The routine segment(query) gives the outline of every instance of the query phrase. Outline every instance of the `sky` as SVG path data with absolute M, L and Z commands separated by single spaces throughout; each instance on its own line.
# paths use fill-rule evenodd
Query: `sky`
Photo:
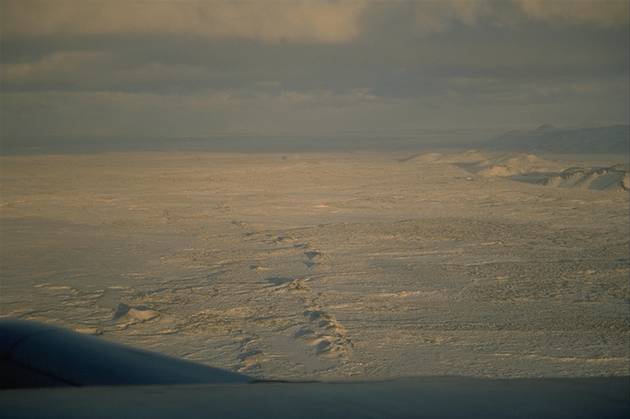
M 205 137 L 216 135 L 281 135 L 330 136 L 352 133 L 382 135 L 427 130 L 508 129 L 550 124 L 570 127 L 625 124 L 629 122 L 629 1 L 583 0 L 299 1 L 88 0 L 70 1 L 0 0 L 0 130 L 3 139 L 52 139 L 62 137 L 99 138 Z

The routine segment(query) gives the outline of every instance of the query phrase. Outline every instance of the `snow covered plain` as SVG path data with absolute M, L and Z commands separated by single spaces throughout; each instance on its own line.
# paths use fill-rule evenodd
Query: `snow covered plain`
M 403 153 L 348 153 L 262 154 L 126 152 L 77 155 L 1 156 L 0 316 L 45 321 L 117 341 L 265 378 L 375 378 L 426 375 L 521 377 L 625 375 L 630 374 L 629 193 L 621 186 L 604 190 L 547 186 L 510 179 L 540 167 L 560 172 L 571 167 L 607 167 L 627 163 L 616 157 L 581 158 L 556 156 L 501 156 L 478 152 L 434 153 L 410 156 Z

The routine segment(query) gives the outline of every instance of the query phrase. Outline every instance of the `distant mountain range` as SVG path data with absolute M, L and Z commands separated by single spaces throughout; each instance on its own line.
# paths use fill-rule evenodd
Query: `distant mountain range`
M 542 125 L 534 130 L 518 131 L 510 131 L 483 144 L 484 148 L 496 150 L 513 150 L 533 152 L 582 153 L 628 153 L 630 145 L 630 125 L 619 125 L 590 128 L 557 128 L 550 125 Z

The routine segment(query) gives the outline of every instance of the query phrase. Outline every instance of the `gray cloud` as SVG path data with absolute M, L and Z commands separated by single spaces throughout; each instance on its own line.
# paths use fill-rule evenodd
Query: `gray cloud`
M 15 136 L 60 135 L 138 135 L 201 136 L 219 132 L 283 132 L 310 133 L 359 129 L 363 131 L 476 126 L 515 126 L 547 122 L 572 125 L 628 122 L 628 2 L 600 1 L 569 2 L 526 0 L 500 1 L 489 0 L 416 2 L 305 1 L 301 2 L 206 2 L 184 1 L 158 2 L 46 2 L 2 0 L 1 74 L 3 134 Z
M 484 22 L 502 26 L 514 24 L 523 19 L 575 24 L 584 23 L 608 26 L 628 24 L 628 2 L 621 0 L 585 0 L 571 1 L 549 0 L 428 0 L 413 2 L 398 1 L 381 3 L 367 1 L 347 0 L 202 1 L 196 0 L 144 1 L 106 0 L 80 1 L 74 0 L 2 0 L 4 36 L 47 36 L 59 34 L 82 35 L 90 34 L 147 33 L 183 34 L 207 38 L 239 38 L 273 42 L 285 41 L 346 42 L 355 39 L 361 32 L 361 19 L 369 9 L 396 8 L 408 11 L 420 32 L 446 31 L 452 23 L 461 23 L 471 26 Z
M 278 0 L 265 2 L 261 1 L 205 1 L 183 0 L 159 1 L 130 1 L 118 0 L 92 1 L 58 0 L 54 2 L 43 0 L 3 0 L 2 5 L 4 32 L 9 36 L 32 36 L 110 34 L 125 33 L 133 34 L 154 33 L 181 34 L 207 38 L 241 38 L 274 42 L 281 41 L 339 42 L 353 39 L 358 34 L 358 17 L 367 3 L 347 0 L 329 1 Z

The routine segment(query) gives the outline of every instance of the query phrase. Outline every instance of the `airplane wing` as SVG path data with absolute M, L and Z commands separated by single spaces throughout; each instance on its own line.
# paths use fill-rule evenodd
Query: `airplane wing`
M 81 334 L 58 327 L 32 322 L 16 320 L 2 320 L 0 324 L 0 370 L 2 374 L 0 388 L 67 386 L 125 385 L 216 383 L 245 383 L 253 380 L 250 377 L 240 374 L 121 345 L 97 337 Z
M 6 320 L 0 322 L 0 386 L 0 418 L 251 418 L 492 418 L 630 418 L 630 377 L 499 379 L 489 379 L 465 377 L 421 377 L 382 381 L 340 382 L 280 382 L 257 380 L 247 376 L 112 343 L 99 338 L 82 335 L 56 327 L 30 322 Z

